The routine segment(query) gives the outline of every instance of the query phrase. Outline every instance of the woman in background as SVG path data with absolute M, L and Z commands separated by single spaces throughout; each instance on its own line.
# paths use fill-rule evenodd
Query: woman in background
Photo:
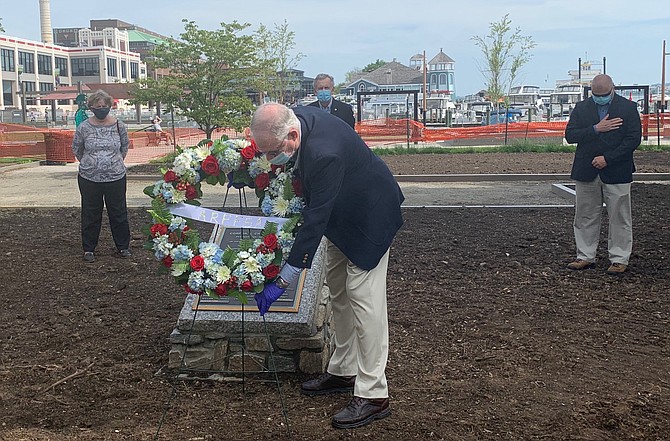
M 112 235 L 117 249 L 117 256 L 124 258 L 130 257 L 130 232 L 126 200 L 126 168 L 124 162 L 129 146 L 129 139 L 126 125 L 109 114 L 113 101 L 112 97 L 101 89 L 90 95 L 87 100 L 88 107 L 95 116 L 84 121 L 77 127 L 72 146 L 75 157 L 79 160 L 78 184 L 81 196 L 81 229 L 84 261 L 90 263 L 94 261 L 94 252 L 97 245 L 101 228 L 103 207 L 106 206 Z

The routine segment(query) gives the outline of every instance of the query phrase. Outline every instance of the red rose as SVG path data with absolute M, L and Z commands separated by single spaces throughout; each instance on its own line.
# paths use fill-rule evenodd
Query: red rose
M 278 239 L 277 241 L 277 237 L 274 233 L 270 233 L 272 234 L 269 234 L 263 238 L 263 243 L 272 251 L 276 250 Z
M 172 268 L 171 267 L 174 261 L 174 259 L 170 256 L 169 255 L 162 259 L 163 264 L 168 268 Z
M 279 275 L 280 269 L 278 265 L 271 264 L 262 270 L 263 275 L 268 279 L 273 279 Z
M 158 224 L 153 224 L 150 229 L 150 230 L 152 237 L 157 237 L 159 236 L 168 234 L 168 229 L 167 225 L 164 224 L 160 224 L 156 223 Z
M 164 180 L 166 183 L 170 183 L 176 181 L 178 178 L 176 174 L 173 170 L 169 170 L 165 172 L 164 176 Z
M 259 150 L 256 143 L 254 142 L 256 141 L 252 139 L 250 142 L 251 142 L 251 146 L 254 150 L 256 152 L 260 151 Z
M 213 142 L 211 141 L 207 142 L 206 145 L 207 147 L 211 147 L 213 144 Z
M 191 268 L 195 271 L 200 271 L 204 269 L 204 264 L 205 264 L 203 256 L 197 255 L 190 260 L 190 264 Z
M 277 172 L 283 170 L 284 165 L 277 165 L 271 164 L 271 172 L 272 172 L 276 175 L 280 174 Z
M 251 145 L 244 147 L 241 151 L 241 155 L 244 159 L 248 161 L 254 158 L 256 152 L 253 146 Z
M 253 290 L 253 283 L 250 281 L 252 280 L 246 280 L 242 283 L 241 287 L 242 291 L 249 292 Z
M 218 284 L 215 289 L 215 292 L 220 296 L 226 296 L 227 294 L 227 288 L 225 284 Z
M 208 175 L 212 176 L 216 176 L 220 173 L 219 165 L 217 159 L 212 155 L 208 155 L 203 161 L 201 165 L 203 171 Z
M 186 188 L 185 195 L 186 199 L 192 200 L 193 199 L 197 198 L 198 194 L 197 190 L 194 186 L 189 184 Z
M 266 189 L 270 182 L 269 175 L 268 173 L 262 173 L 255 178 L 255 187 L 259 189 Z

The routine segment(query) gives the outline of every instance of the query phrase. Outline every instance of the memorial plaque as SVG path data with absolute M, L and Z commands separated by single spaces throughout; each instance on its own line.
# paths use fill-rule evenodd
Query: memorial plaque
M 231 297 L 222 297 L 218 299 L 211 298 L 206 295 L 198 296 L 198 300 L 193 303 L 193 310 L 226 311 L 240 311 L 244 308 L 245 311 L 258 311 L 254 297 L 254 293 L 247 294 L 247 304 L 243 305 L 237 298 Z M 224 250 L 228 247 L 237 249 L 241 239 L 255 239 L 260 237 L 262 230 L 256 229 L 226 228 L 216 226 L 209 241 L 216 243 Z M 307 270 L 303 270 L 295 283 L 292 283 L 282 296 L 273 303 L 270 312 L 283 312 L 296 313 L 299 308 Z

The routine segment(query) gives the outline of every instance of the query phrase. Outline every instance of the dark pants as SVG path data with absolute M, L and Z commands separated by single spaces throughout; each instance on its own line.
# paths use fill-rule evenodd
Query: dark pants
M 126 200 L 126 177 L 112 182 L 93 182 L 78 176 L 78 184 L 81 196 L 81 225 L 82 243 L 84 252 L 94 252 L 98 243 L 101 227 L 103 206 L 106 206 L 113 239 L 118 250 L 129 249 L 130 241 L 130 232 Z

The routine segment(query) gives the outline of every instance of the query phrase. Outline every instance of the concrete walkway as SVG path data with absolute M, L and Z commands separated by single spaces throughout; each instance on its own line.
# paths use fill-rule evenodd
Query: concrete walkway
M 406 198 L 404 206 L 408 207 L 427 206 L 524 206 L 549 205 L 572 206 L 571 200 L 556 194 L 552 190 L 552 184 L 569 182 L 564 175 L 544 175 L 541 180 L 526 180 L 512 181 L 506 180 L 473 182 L 471 177 L 462 177 L 460 181 L 452 182 L 436 182 L 434 177 L 432 182 L 405 182 L 411 177 L 399 177 L 401 187 Z M 0 208 L 45 207 L 80 207 L 80 197 L 77 185 L 77 175 L 78 163 L 63 165 L 41 165 L 31 164 L 0 167 Z M 135 176 L 129 173 L 127 199 L 129 207 L 150 207 L 151 198 L 143 194 L 143 189 L 158 180 L 159 176 Z M 203 184 L 204 197 L 201 202 L 204 206 L 213 208 L 222 207 L 226 192 L 226 187 Z M 246 197 L 248 206 L 255 206 L 257 202 L 254 192 L 248 189 L 242 194 L 233 189 L 227 197 L 226 207 L 238 207 L 240 197 Z

